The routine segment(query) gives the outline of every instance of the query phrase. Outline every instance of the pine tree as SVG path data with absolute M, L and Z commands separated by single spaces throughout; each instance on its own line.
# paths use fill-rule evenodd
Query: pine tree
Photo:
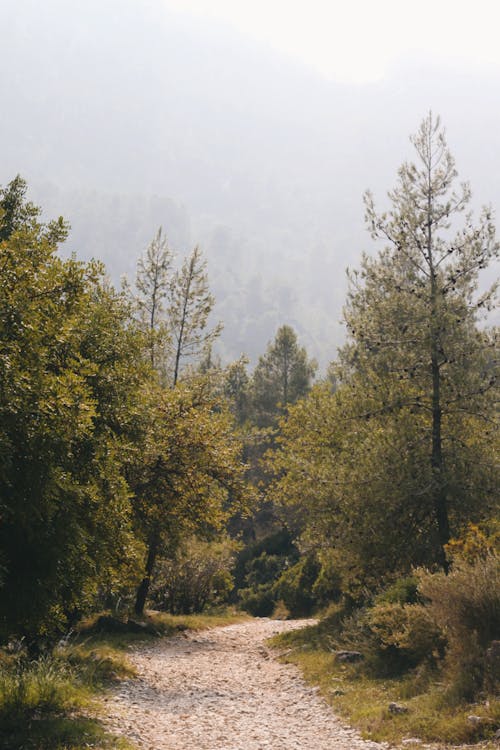
M 203 259 L 200 249 L 196 246 L 173 278 L 170 290 L 170 303 L 168 311 L 168 325 L 173 344 L 172 385 L 176 385 L 180 376 L 183 361 L 191 362 L 198 357 L 211 346 L 222 330 L 222 326 L 219 322 L 212 328 L 208 328 L 208 320 L 214 305 L 214 298 L 209 289 L 208 278 L 206 270 L 206 263 Z
M 361 273 L 351 274 L 351 286 L 345 314 L 350 340 L 340 355 L 344 382 L 357 377 L 366 394 L 373 397 L 375 408 L 395 412 L 405 407 L 429 415 L 428 459 L 431 472 L 428 490 L 432 503 L 439 543 L 438 559 L 446 567 L 444 548 L 450 537 L 450 507 L 453 483 L 452 435 L 452 425 L 463 414 L 473 415 L 487 425 L 490 418 L 487 394 L 495 385 L 493 370 L 494 336 L 478 326 L 480 312 L 493 306 L 496 287 L 477 295 L 478 275 L 499 252 L 490 210 L 484 209 L 476 224 L 467 210 L 471 191 L 466 183 L 455 189 L 457 170 L 438 119 L 429 114 L 411 140 L 417 155 L 417 163 L 404 163 L 400 169 L 397 187 L 389 194 L 393 207 L 387 213 L 377 214 L 371 194 L 365 195 L 366 217 L 373 238 L 388 243 L 376 258 L 363 257 Z M 458 222 L 460 215 L 466 215 L 462 228 Z
M 288 405 L 293 403 L 308 392 L 317 367 L 316 362 L 308 359 L 305 348 L 299 346 L 295 331 L 289 325 L 284 325 L 278 330 L 274 341 L 269 344 L 266 353 L 260 357 L 253 375 L 252 387 L 255 418 L 259 426 L 270 426 L 275 425 L 280 416 L 284 414 Z
M 171 276 L 173 255 L 161 226 L 147 249 L 145 255 L 139 259 L 137 267 L 136 284 L 136 294 L 135 298 L 141 322 L 148 336 L 148 343 L 151 366 L 158 371 L 164 371 L 166 365 L 167 353 L 170 338 L 168 328 L 166 324 L 167 319 L 166 315 L 171 285 L 172 281 Z

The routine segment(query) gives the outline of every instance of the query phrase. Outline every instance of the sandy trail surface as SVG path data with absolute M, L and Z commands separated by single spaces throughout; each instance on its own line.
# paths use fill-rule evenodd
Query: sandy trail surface
M 258 619 L 202 632 L 194 632 L 135 646 L 130 658 L 138 671 L 139 678 L 122 682 L 107 699 L 105 720 L 109 729 L 130 739 L 140 748 L 152 750 L 378 750 L 388 746 L 362 740 L 356 732 L 335 716 L 316 690 L 306 685 L 295 666 L 278 663 L 264 641 L 274 634 L 305 626 L 305 621 L 276 621 Z

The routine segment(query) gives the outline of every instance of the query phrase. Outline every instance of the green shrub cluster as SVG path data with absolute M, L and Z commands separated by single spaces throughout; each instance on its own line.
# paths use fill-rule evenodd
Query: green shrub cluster
M 433 621 L 446 634 L 447 646 L 444 667 L 450 687 L 449 692 L 450 698 L 472 700 L 484 691 L 497 692 L 500 687 L 499 657 L 500 653 L 500 557 L 492 551 L 471 561 L 458 557 L 454 560 L 449 574 L 420 571 L 419 576 L 419 590 L 426 599 L 426 609 Z
M 450 544 L 451 557 L 449 573 L 417 569 L 413 576 L 399 579 L 363 607 L 350 611 L 344 606 L 338 606 L 330 617 L 325 618 L 323 628 L 334 648 L 354 648 L 361 651 L 365 657 L 362 669 L 378 676 L 402 675 L 425 665 L 430 670 L 438 670 L 447 687 L 445 698 L 450 703 L 476 700 L 488 694 L 497 694 L 500 687 L 500 558 L 492 546 L 482 543 L 477 531 L 472 527 L 463 541 Z
M 51 656 L 45 656 L 29 662 L 26 657 L 13 659 L 10 664 L 4 666 L 0 673 L 0 722 L 22 720 L 30 716 L 62 712 L 80 706 L 84 697 L 84 691 L 76 685 L 75 673 L 69 664 Z
M 150 596 L 151 602 L 155 608 L 175 614 L 201 613 L 207 606 L 215 606 L 227 603 L 234 586 L 234 579 L 231 573 L 238 544 L 228 539 L 211 542 L 202 541 L 192 538 L 185 543 L 173 559 L 162 559 L 158 565 Z
M 297 560 L 297 555 L 269 554 L 264 550 L 260 555 L 249 559 L 245 565 L 245 586 L 239 590 L 240 603 L 245 610 L 256 616 L 269 616 L 280 602 L 279 609 L 292 617 L 301 617 L 309 615 L 316 609 L 338 599 L 340 595 L 340 580 L 335 567 L 329 556 L 321 557 L 317 553 L 305 554 Z

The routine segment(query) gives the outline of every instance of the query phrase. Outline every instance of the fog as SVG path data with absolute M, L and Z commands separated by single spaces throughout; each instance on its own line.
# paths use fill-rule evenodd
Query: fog
M 500 174 L 495 162 L 500 149 L 499 72 L 462 69 L 415 56 L 400 60 L 380 83 L 336 84 L 304 65 L 212 19 L 208 21 L 166 10 L 159 1 L 86 2 L 59 0 L 2 0 L 0 7 L 0 45 L 3 63 L 0 70 L 0 185 L 20 174 L 29 182 L 31 199 L 43 206 L 47 217 L 63 214 L 73 227 L 65 252 L 103 259 L 116 283 L 122 273 L 133 274 L 137 260 L 161 224 L 179 256 L 199 243 L 207 259 L 211 286 L 217 300 L 215 315 L 226 324 L 218 350 L 225 361 L 245 352 L 255 359 L 283 322 L 293 325 L 306 347 L 323 365 L 333 358 L 344 335 L 340 320 L 346 290 L 345 267 L 357 265 L 362 251 L 374 249 L 363 222 L 362 192 L 370 187 L 381 206 L 387 205 L 386 192 L 394 185 L 398 165 L 412 155 L 408 137 L 430 109 L 441 115 L 461 178 L 471 181 L 475 209 L 484 203 L 500 208 Z

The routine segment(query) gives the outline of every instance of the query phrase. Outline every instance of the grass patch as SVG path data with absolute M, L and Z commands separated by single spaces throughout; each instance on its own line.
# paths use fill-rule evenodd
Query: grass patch
M 282 660 L 297 665 L 308 682 L 319 687 L 322 695 L 332 706 L 336 713 L 348 719 L 350 723 L 359 729 L 365 738 L 397 743 L 406 738 L 417 737 L 425 742 L 457 744 L 469 744 L 483 742 L 481 748 L 496 747 L 492 739 L 500 724 L 500 700 L 492 698 L 479 704 L 450 705 L 446 693 L 446 687 L 439 683 L 438 674 L 429 669 L 417 669 L 399 678 L 376 678 L 365 673 L 364 663 L 352 664 L 338 664 L 333 653 L 329 626 L 323 622 L 318 625 L 280 635 L 271 639 L 270 644 L 280 650 Z M 408 713 L 394 714 L 388 710 L 391 702 L 402 704 L 408 708 Z M 467 719 L 471 715 L 480 717 L 480 721 L 473 723 Z
M 118 750 L 132 747 L 104 731 L 98 721 L 82 716 L 82 711 L 92 710 L 93 694 L 88 671 L 79 668 L 60 653 L 31 661 L 21 656 L 3 660 L 0 676 L 0 749 L 5 750 L 78 750 L 91 747 Z
M 56 716 L 45 716 L 40 718 L 35 716 L 21 724 L 5 720 L 0 725 L 0 750 L 87 750 L 92 747 L 98 750 L 134 750 L 134 746 L 122 738 L 111 735 L 104 730 L 98 721 L 84 717 Z
M 152 612 L 148 613 L 148 620 L 158 627 L 162 635 L 172 635 L 178 632 L 188 630 L 202 630 L 229 625 L 251 619 L 247 613 L 239 611 L 235 609 L 223 609 L 211 611 L 207 613 L 187 615 L 171 615 L 167 613 L 157 612 Z

